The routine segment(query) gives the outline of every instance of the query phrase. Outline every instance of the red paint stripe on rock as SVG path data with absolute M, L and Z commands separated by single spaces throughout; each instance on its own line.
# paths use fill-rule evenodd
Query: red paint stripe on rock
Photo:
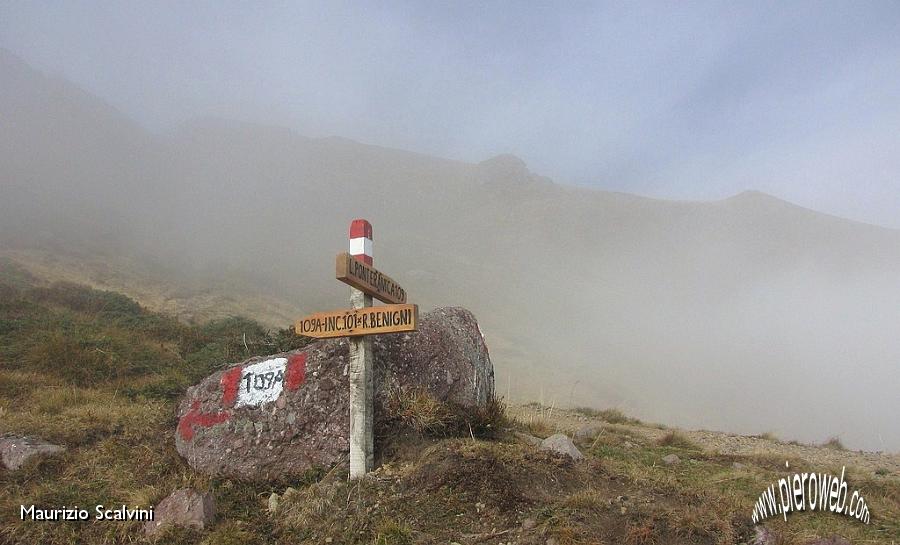
M 221 379 L 221 383 L 223 388 L 222 405 L 226 407 L 232 406 L 235 403 L 242 374 L 242 367 L 236 367 L 224 373 Z
M 306 353 L 292 355 L 289 359 L 286 376 L 286 385 L 289 390 L 296 390 L 305 380 Z
M 205 413 L 200 413 L 200 401 L 196 400 L 192 403 L 190 411 L 183 416 L 179 422 L 177 430 L 183 440 L 188 441 L 193 439 L 194 433 L 194 426 L 205 427 L 209 427 L 227 421 L 230 417 L 229 412 Z

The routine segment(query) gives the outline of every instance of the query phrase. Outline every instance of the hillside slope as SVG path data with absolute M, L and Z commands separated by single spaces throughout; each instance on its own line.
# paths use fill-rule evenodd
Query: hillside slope
M 471 164 L 367 145 L 340 138 L 309 139 L 286 129 L 211 119 L 197 121 L 166 134 L 150 134 L 99 99 L 62 80 L 37 73 L 7 53 L 0 53 L 0 65 L 9 82 L 0 93 L 0 115 L 11 121 L 0 137 L 0 251 L 44 274 L 122 290 L 157 308 L 200 319 L 243 312 L 283 327 L 299 312 L 345 307 L 346 288 L 333 280 L 333 255 L 346 247 L 346 228 L 353 217 L 367 217 L 375 226 L 376 266 L 403 283 L 412 300 L 425 308 L 448 304 L 465 306 L 479 316 L 497 367 L 498 389 L 517 399 L 543 398 L 549 403 L 618 405 L 642 417 L 688 425 L 755 433 L 768 430 L 810 442 L 839 434 L 849 445 L 882 450 L 900 450 L 900 435 L 894 422 L 900 351 L 900 233 L 820 214 L 759 193 L 746 193 L 718 202 L 672 202 L 553 184 L 510 155 Z M 778 401 L 789 399 L 795 407 L 788 417 Z M 842 410 L 821 411 L 822 403 Z
M 174 451 L 174 404 L 185 388 L 223 363 L 298 346 L 303 341 L 284 331 L 268 333 L 252 321 L 231 319 L 193 326 L 148 311 L 122 295 L 70 285 L 43 286 L 20 269 L 6 265 L 0 271 L 0 433 L 36 435 L 67 447 L 66 453 L 35 457 L 17 472 L 0 468 L 0 542 L 12 544 L 148 543 L 140 522 L 35 522 L 18 518 L 19 505 L 59 506 L 128 505 L 132 508 L 154 505 L 176 488 L 190 486 L 213 492 L 218 506 L 218 520 L 204 531 L 172 529 L 156 542 L 225 544 L 318 543 L 397 545 L 452 543 L 471 544 L 575 545 L 605 543 L 745 544 L 757 534 L 749 518 L 758 494 L 786 473 L 784 462 L 789 459 L 792 471 L 836 472 L 846 463 L 848 484 L 866 497 L 872 517 L 869 525 L 830 513 L 791 515 L 786 523 L 777 517 L 761 525 L 781 535 L 783 545 L 805 545 L 817 537 L 843 536 L 855 543 L 890 543 L 900 537 L 900 460 L 893 455 L 848 452 L 710 432 L 679 432 L 629 419 L 617 411 L 562 411 L 538 405 L 512 407 L 490 435 L 457 437 L 417 433 L 430 414 L 413 410 L 393 417 L 391 429 L 379 428 L 377 454 L 379 469 L 364 483 L 348 483 L 346 465 L 312 471 L 304 480 L 264 483 L 209 478 L 194 472 Z M 524 441 L 524 432 L 542 437 L 560 431 L 572 435 L 587 426 L 597 435 L 575 439 L 587 459 L 579 463 L 540 450 Z M 741 451 L 722 447 L 734 438 L 754 447 Z M 662 464 L 663 456 L 678 455 L 676 466 Z M 780 448 L 799 449 L 786 455 Z

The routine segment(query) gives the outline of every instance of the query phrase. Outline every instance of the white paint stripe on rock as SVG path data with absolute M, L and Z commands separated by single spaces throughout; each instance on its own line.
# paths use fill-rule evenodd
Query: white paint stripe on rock
M 256 406 L 277 400 L 282 393 L 285 380 L 287 358 L 281 357 L 262 361 L 243 368 L 240 382 L 238 386 L 238 393 L 235 407 L 250 406 Z

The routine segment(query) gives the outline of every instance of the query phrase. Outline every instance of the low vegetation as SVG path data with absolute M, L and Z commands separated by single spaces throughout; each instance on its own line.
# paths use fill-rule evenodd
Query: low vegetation
M 700 447 L 683 434 L 677 431 L 670 431 L 661 437 L 657 442 L 658 446 L 671 447 L 687 450 L 700 450 Z
M 616 408 L 598 409 L 587 407 L 578 407 L 572 410 L 578 414 L 592 418 L 595 418 L 613 424 L 641 424 L 640 420 L 626 416 L 622 411 Z
M 70 285 L 41 286 L 19 271 L 0 268 L 0 433 L 35 434 L 68 447 L 64 454 L 34 459 L 18 472 L 0 471 L 0 544 L 108 544 L 145 542 L 140 523 L 38 523 L 18 520 L 19 504 L 48 506 L 153 505 L 177 487 L 191 486 L 214 491 L 219 511 L 218 522 L 206 531 L 169 529 L 157 542 L 180 544 L 317 544 L 404 545 L 431 543 L 544 545 L 551 539 L 560 545 L 611 543 L 642 544 L 739 544 L 751 540 L 750 511 L 759 494 L 784 473 L 784 459 L 727 456 L 703 450 L 683 433 L 643 426 L 616 410 L 577 410 L 579 421 L 594 420 L 604 432 L 580 447 L 587 459 L 577 464 L 521 442 L 511 430 L 544 437 L 561 429 L 554 412 L 532 407 L 510 418 L 499 399 L 475 414 L 440 403 L 421 391 L 393 391 L 378 414 L 378 468 L 371 479 L 349 483 L 346 465 L 320 469 L 286 482 L 256 483 L 206 477 L 191 470 L 173 450 L 174 404 L 185 387 L 227 362 L 302 346 L 304 342 L 288 330 L 268 331 L 248 319 L 231 318 L 200 325 L 187 325 L 148 311 L 121 295 Z M 870 502 L 873 519 L 869 526 L 835 515 L 795 516 L 787 524 L 772 522 L 787 544 L 801 544 L 816 536 L 843 535 L 855 542 L 888 543 L 900 533 L 900 479 L 886 473 L 852 480 Z M 682 463 L 668 467 L 659 460 L 676 452 Z M 806 461 L 791 459 L 791 469 L 813 470 Z M 737 460 L 746 465 L 738 472 L 731 465 Z

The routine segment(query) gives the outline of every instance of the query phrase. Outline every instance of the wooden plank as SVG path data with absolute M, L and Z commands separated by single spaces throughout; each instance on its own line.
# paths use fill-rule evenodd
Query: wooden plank
M 405 290 L 395 281 L 388 276 L 346 252 L 337 254 L 336 261 L 336 278 L 341 281 L 385 303 L 392 304 L 405 304 L 407 298 Z
M 418 306 L 414 304 L 404 304 L 400 305 L 387 305 L 316 313 L 299 319 L 295 323 L 295 333 L 300 335 L 318 338 L 345 337 L 415 331 L 417 327 L 418 315 Z

